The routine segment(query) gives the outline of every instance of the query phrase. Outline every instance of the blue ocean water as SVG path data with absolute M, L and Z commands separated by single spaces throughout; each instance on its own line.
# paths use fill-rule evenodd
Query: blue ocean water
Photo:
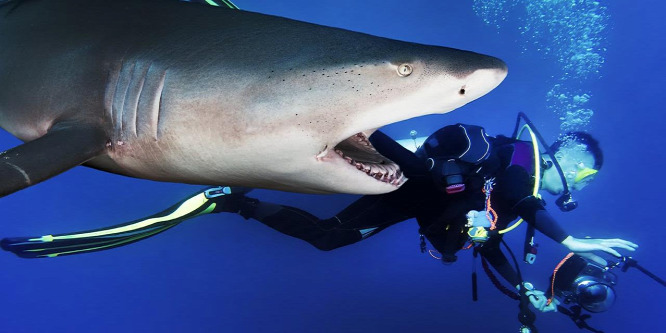
M 151 239 L 108 251 L 43 260 L 25 260 L 0 252 L 0 285 L 4 286 L 0 308 L 0 332 L 463 332 L 517 332 L 517 303 L 498 292 L 483 274 L 479 279 L 480 301 L 471 301 L 472 256 L 461 255 L 456 264 L 447 267 L 419 252 L 418 228 L 414 220 L 398 224 L 365 241 L 330 252 L 320 252 L 305 243 L 278 233 L 258 223 L 230 214 L 198 217 Z M 576 195 L 581 207 L 571 213 L 560 213 L 549 199 L 550 210 L 574 237 L 621 237 L 641 245 L 633 257 L 657 275 L 666 277 L 661 201 L 666 183 L 659 172 L 666 161 L 663 153 L 664 93 L 664 3 L 653 0 L 632 4 L 626 1 L 600 2 L 574 0 L 528 1 L 356 1 L 348 0 L 290 1 L 236 0 L 239 8 L 404 40 L 466 49 L 499 57 L 509 65 L 509 76 L 495 91 L 451 113 L 409 120 L 382 129 L 396 139 L 408 138 L 411 129 L 425 136 L 443 125 L 464 122 L 482 125 L 492 134 L 510 134 L 518 111 L 526 112 L 550 141 L 565 129 L 587 129 L 602 142 L 606 161 L 594 184 Z M 3 219 L 0 236 L 38 235 L 96 228 L 136 219 L 167 207 L 202 187 L 163 183 L 127 178 L 80 167 L 0 200 Z M 635 270 L 620 274 L 615 307 L 590 319 L 589 324 L 608 333 L 660 331 L 665 289 Z M 357 198 L 349 195 L 319 196 L 257 190 L 253 193 L 257 198 L 303 208 L 323 217 L 331 216 Z M 534 266 L 522 268 L 524 276 L 546 290 L 548 277 L 566 250 L 541 235 L 539 258 Z M 540 332 L 577 332 L 575 325 L 561 314 L 537 314 Z M 0 133 L 0 150 L 15 146 L 20 142 L 5 132 Z M 522 231 L 506 236 L 516 251 L 521 249 Z

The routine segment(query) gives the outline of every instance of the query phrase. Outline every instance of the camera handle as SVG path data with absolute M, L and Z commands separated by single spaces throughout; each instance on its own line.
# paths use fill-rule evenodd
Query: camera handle
M 614 265 L 614 267 L 620 264 L 624 264 L 621 268 L 621 272 L 626 272 L 629 268 L 633 267 L 637 269 L 661 285 L 666 287 L 666 281 L 665 281 L 646 269 L 637 263 L 637 261 L 631 257 L 622 257 L 620 262 Z

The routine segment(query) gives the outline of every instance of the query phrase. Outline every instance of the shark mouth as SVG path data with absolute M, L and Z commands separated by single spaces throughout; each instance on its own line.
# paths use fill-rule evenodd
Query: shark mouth
M 377 180 L 397 187 L 402 185 L 406 180 L 397 164 L 378 153 L 369 141 L 366 135 L 362 133 L 358 133 L 334 146 L 334 152 L 356 169 Z

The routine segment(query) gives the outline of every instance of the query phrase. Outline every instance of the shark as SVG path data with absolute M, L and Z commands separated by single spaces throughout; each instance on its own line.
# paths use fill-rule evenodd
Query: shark
M 0 0 L 0 126 L 24 143 L 0 153 L 0 196 L 8 195 L 81 165 L 121 175 L 152 180 L 196 184 L 219 184 L 307 193 L 382 194 L 398 189 L 406 180 L 397 165 L 377 152 L 367 138 L 381 126 L 424 115 L 446 113 L 477 99 L 497 87 L 507 75 L 507 65 L 499 58 L 468 51 L 396 40 L 254 12 L 169 0 Z

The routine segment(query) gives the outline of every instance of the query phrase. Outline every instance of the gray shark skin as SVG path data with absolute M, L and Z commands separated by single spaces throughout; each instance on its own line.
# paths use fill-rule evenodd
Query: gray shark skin
M 426 114 L 449 112 L 491 91 L 507 76 L 507 66 L 497 58 L 449 48 L 416 44 L 251 12 L 167 0 L 29 0 L 12 9 L 12 2 L 0 8 L 0 126 L 26 143 L 0 154 L 0 197 L 49 178 L 80 164 L 117 174 L 160 181 L 241 186 L 310 193 L 382 194 L 397 189 L 405 180 L 397 166 L 374 151 L 367 138 L 377 127 Z

